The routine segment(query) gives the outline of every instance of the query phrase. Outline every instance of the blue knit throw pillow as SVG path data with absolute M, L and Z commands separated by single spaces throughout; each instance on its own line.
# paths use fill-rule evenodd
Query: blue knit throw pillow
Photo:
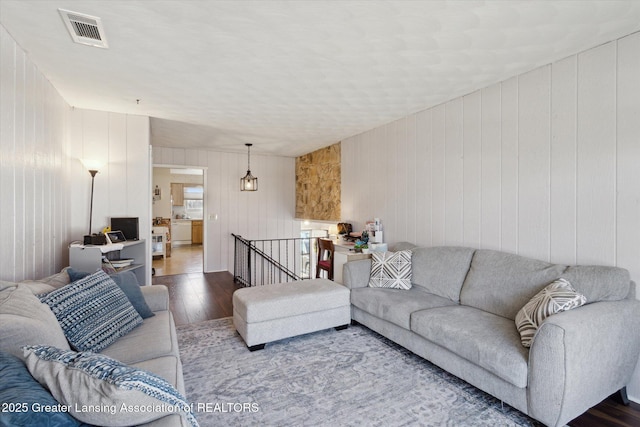
M 94 425 L 107 426 L 137 425 L 147 423 L 167 415 L 177 414 L 185 417 L 188 424 L 194 427 L 198 425 L 192 411 L 192 407 L 183 395 L 164 379 L 150 372 L 129 366 L 107 356 L 90 352 L 78 352 L 61 350 L 50 346 L 23 346 L 25 363 L 31 374 L 39 383 L 47 387 L 56 400 L 67 407 L 71 415 L 83 422 Z
M 107 274 L 100 270 L 90 275 L 41 297 L 41 301 L 49 306 L 56 317 L 67 339 L 73 348 L 78 350 L 98 352 L 128 333 L 144 321 L 132 305 L 125 294 Z

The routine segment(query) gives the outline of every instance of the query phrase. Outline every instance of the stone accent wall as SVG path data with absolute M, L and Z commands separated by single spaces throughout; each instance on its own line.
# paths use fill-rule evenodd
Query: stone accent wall
M 326 147 L 296 158 L 296 218 L 302 219 L 336 221 L 341 220 L 341 143 L 336 144 Z

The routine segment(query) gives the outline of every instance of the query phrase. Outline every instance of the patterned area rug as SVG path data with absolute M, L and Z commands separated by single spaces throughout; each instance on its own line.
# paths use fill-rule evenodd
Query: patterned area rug
M 234 329 L 231 317 L 178 327 L 178 337 L 183 365 L 187 397 L 193 403 L 196 416 L 202 426 L 414 426 L 540 426 L 525 415 L 446 372 L 363 326 L 353 326 L 341 331 L 331 329 L 271 343 L 262 351 L 249 352 L 242 339 Z

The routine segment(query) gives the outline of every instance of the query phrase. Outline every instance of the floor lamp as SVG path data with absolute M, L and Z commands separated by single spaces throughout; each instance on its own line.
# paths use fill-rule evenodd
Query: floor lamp
M 84 159 L 82 161 L 83 165 L 87 168 L 91 176 L 91 187 L 90 206 L 89 225 L 89 229 L 88 234 L 84 236 L 83 242 L 85 245 L 92 244 L 92 214 L 93 208 L 94 188 L 94 184 L 95 176 L 98 172 L 98 164 L 94 161 Z

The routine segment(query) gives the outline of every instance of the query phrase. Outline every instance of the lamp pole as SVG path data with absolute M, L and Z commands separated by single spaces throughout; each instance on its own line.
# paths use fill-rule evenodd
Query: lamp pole
M 93 206 L 94 190 L 94 184 L 95 176 L 98 172 L 98 170 L 92 169 L 90 169 L 89 172 L 91 175 L 91 186 L 90 209 L 89 226 L 89 230 L 88 234 L 84 237 L 84 245 L 91 244 L 92 217 Z

